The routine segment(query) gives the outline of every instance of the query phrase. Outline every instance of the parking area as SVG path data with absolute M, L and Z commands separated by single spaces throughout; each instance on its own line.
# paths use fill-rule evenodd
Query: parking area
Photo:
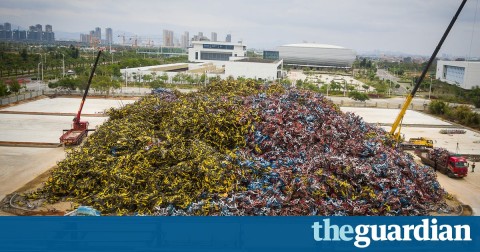
M 62 134 L 64 129 L 70 129 L 74 115 L 77 111 L 81 102 L 81 98 L 44 98 L 36 100 L 27 101 L 20 104 L 7 106 L 0 109 L 0 142 L 13 142 L 13 144 L 20 142 L 43 143 L 59 143 L 59 139 Z M 48 170 L 65 157 L 65 151 L 63 147 L 49 148 L 0 146 L 0 201 L 7 194 L 13 192 L 41 174 Z M 91 130 L 105 122 L 108 118 L 102 114 L 107 109 L 113 107 L 117 108 L 136 101 L 134 100 L 102 99 L 95 98 L 86 100 L 82 114 L 88 114 L 92 116 L 82 116 L 82 121 L 88 121 Z

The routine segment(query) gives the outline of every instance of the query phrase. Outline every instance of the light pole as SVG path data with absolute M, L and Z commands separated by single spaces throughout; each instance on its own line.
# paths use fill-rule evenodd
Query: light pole
M 431 97 L 431 92 L 432 82 L 432 78 L 430 75 L 430 81 L 431 79 L 429 90 L 429 96 L 428 98 L 430 101 Z
M 329 94 L 329 87 L 328 78 L 326 78 L 327 88 L 327 96 L 326 94 L 327 98 Z
M 42 62 L 39 62 L 38 65 L 37 69 L 38 67 L 37 77 L 38 75 L 37 80 L 37 90 L 39 93 L 40 89 L 40 64 L 42 64 Z
M 142 80 L 142 74 L 140 70 L 140 68 L 138 68 L 139 77 L 138 75 L 139 79 L 138 78 L 139 82 L 138 85 L 139 89 L 139 93 L 141 93 L 140 88 L 140 87 L 142 83 L 143 78 Z
M 125 85 L 126 89 L 128 86 L 128 76 L 127 75 L 128 67 L 127 65 L 125 72 Z
M 64 55 L 62 52 L 62 63 L 63 75 L 63 79 L 65 76 L 65 66 Z

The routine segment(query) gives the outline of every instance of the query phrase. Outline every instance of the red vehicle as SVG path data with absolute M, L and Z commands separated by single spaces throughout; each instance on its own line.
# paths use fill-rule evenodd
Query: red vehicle
M 438 157 L 430 152 L 423 152 L 419 154 L 423 163 L 432 167 L 449 176 L 450 177 L 454 177 L 461 178 L 467 176 L 468 170 L 469 165 L 465 157 L 449 153 L 449 154 Z
M 76 116 L 73 120 L 72 129 L 68 130 L 64 130 L 64 134 L 60 138 L 60 143 L 67 145 L 79 145 L 88 134 L 88 127 L 89 123 L 86 121 L 81 121 L 80 118 L 84 103 L 92 80 L 94 75 L 95 70 L 101 54 L 101 49 L 98 53 L 90 75 L 87 86 L 84 93 L 79 109 Z

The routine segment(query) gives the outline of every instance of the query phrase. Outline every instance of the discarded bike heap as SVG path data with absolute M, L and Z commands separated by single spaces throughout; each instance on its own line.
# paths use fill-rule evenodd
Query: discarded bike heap
M 42 188 L 26 197 L 32 200 L 44 199 L 50 202 L 69 200 L 94 207 L 104 214 L 193 215 L 423 215 L 444 205 L 445 192 L 440 187 L 432 169 L 417 165 L 410 156 L 391 147 L 391 141 L 384 130 L 367 124 L 359 117 L 350 113 L 344 114 L 321 94 L 259 83 L 250 80 L 242 81 L 227 80 L 213 83 L 195 93 L 185 94 L 159 88 L 154 95 L 146 97 L 134 104 L 109 111 L 110 119 L 96 130 L 82 147 L 71 150 L 52 172 L 51 176 Z

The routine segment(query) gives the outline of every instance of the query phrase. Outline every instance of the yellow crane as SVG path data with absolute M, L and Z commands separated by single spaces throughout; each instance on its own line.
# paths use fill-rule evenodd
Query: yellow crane
M 432 63 L 436 57 L 442 45 L 449 33 L 460 13 L 465 5 L 467 0 L 463 0 L 457 11 L 451 21 L 449 25 L 443 35 L 426 66 L 423 70 L 421 76 L 417 80 L 416 84 L 409 95 L 406 98 L 406 100 L 401 109 L 396 119 L 392 125 L 390 132 L 391 135 L 394 136 L 397 141 L 400 139 L 400 135 L 401 123 L 408 107 L 411 103 L 417 91 L 427 72 Z M 399 131 L 396 133 L 398 127 Z M 400 129 L 399 127 L 400 124 Z

